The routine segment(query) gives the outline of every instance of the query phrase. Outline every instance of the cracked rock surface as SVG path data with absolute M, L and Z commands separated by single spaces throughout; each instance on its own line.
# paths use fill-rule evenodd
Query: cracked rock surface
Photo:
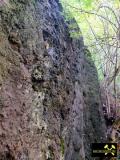
M 100 142 L 104 141 L 105 131 L 100 99 L 99 86 L 96 69 L 92 60 L 87 54 L 88 51 L 84 45 L 82 36 L 76 39 L 71 39 L 69 32 L 69 28 L 62 15 L 62 7 L 59 0 L 13 0 L 5 1 L 3 0 L 0 6 L 0 160 L 83 160 L 92 160 L 90 144 L 93 142 Z

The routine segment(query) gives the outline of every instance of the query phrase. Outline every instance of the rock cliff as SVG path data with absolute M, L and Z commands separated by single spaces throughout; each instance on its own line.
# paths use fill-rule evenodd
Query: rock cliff
M 0 2 L 0 160 L 72 160 L 91 160 L 93 159 L 90 154 L 91 150 L 90 145 L 93 142 L 99 142 L 104 141 L 105 129 L 104 123 L 102 115 L 99 88 L 96 69 L 90 57 L 89 52 L 84 45 L 82 37 L 76 38 L 70 38 L 69 28 L 62 15 L 62 6 L 58 0 L 4 0 Z

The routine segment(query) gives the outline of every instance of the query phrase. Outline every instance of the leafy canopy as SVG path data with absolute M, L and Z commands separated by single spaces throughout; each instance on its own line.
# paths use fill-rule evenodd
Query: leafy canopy
M 118 21 L 118 14 L 120 6 L 120 4 L 119 0 L 69 0 L 61 0 L 64 10 L 64 14 L 66 18 L 66 20 L 71 20 L 69 19 L 75 18 L 75 19 L 77 23 L 80 28 L 82 35 L 83 35 L 85 44 L 87 45 L 91 53 L 97 67 L 98 68 L 99 78 L 103 80 L 104 72 L 110 72 L 107 68 L 108 66 L 108 58 L 110 62 L 109 65 L 113 67 L 111 67 L 111 72 L 110 74 L 112 74 L 115 66 L 114 65 L 115 61 L 116 61 L 114 53 L 116 49 L 113 45 L 114 43 L 113 39 L 117 40 L 117 36 L 119 25 L 117 21 Z M 72 36 L 80 36 L 80 32 L 79 35 L 77 32 L 73 34 L 73 31 L 71 35 Z M 119 52 L 119 51 L 120 50 L 116 51 Z

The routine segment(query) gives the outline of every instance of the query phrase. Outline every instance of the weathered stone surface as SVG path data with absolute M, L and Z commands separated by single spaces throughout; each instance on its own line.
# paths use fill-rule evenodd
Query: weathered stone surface
M 0 160 L 64 160 L 92 160 L 90 153 L 90 142 L 100 142 L 104 140 L 104 133 L 105 129 L 103 120 L 102 120 L 100 100 L 99 90 L 99 86 L 97 78 L 97 73 L 94 65 L 90 57 L 86 56 L 86 50 L 84 46 L 82 37 L 75 39 L 70 38 L 68 27 L 61 13 L 62 9 L 61 5 L 58 0 L 11 0 L 2 2 L 0 6 Z

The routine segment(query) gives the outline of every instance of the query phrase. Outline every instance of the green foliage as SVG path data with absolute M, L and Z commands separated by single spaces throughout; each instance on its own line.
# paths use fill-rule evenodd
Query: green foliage
M 116 37 L 116 33 L 118 33 L 118 31 L 114 25 L 118 26 L 117 21 L 115 15 L 117 12 L 120 6 L 120 1 L 118 0 L 112 1 L 114 0 L 61 0 L 63 7 L 66 19 L 67 20 L 74 18 L 79 26 L 81 31 L 75 30 L 71 29 L 71 26 L 69 26 L 70 30 L 70 33 L 71 37 L 75 38 L 79 38 L 79 36 L 83 35 L 85 44 L 87 45 L 93 59 L 94 60 L 98 70 L 99 78 L 102 80 L 104 78 L 102 69 L 105 68 L 105 65 L 108 60 L 105 54 L 111 52 L 112 52 L 113 47 L 109 52 L 107 44 L 108 43 L 113 46 L 113 42 L 112 37 Z M 104 6 L 108 6 L 108 8 L 106 7 Z
M 61 151 L 63 156 L 64 154 L 65 147 L 64 144 L 64 140 L 65 139 L 61 138 Z
M 93 0 L 81 0 L 83 1 L 79 0 L 61 0 L 61 2 L 63 6 L 65 19 L 67 21 L 69 21 L 74 18 L 79 26 L 80 26 L 81 29 L 82 27 L 82 32 L 81 31 L 77 32 L 79 31 L 74 30 L 74 34 L 73 31 L 73 29 L 70 33 L 71 37 L 75 38 L 79 38 L 80 37 L 83 31 L 85 34 L 88 29 L 87 25 L 86 24 L 84 15 L 80 14 L 79 10 L 76 10 L 76 8 L 82 8 L 90 10 L 92 8 L 92 4 Z M 71 26 L 69 27 L 71 28 Z M 71 29 L 69 30 L 71 31 Z
M 93 0 L 81 0 L 83 1 L 79 0 L 77 1 L 81 4 L 80 5 L 84 6 L 84 8 L 91 8 L 92 6 L 92 4 Z
M 73 21 L 71 20 L 69 24 L 70 37 L 71 36 L 73 38 L 80 38 L 78 37 L 82 36 L 82 34 L 77 24 L 73 19 Z

